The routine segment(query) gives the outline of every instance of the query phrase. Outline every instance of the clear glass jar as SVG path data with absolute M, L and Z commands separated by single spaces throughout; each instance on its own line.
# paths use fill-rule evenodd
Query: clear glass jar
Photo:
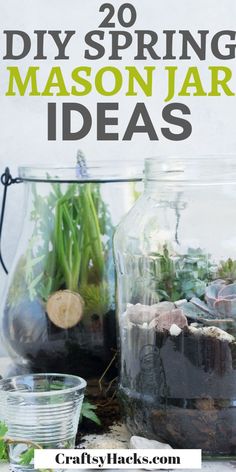
M 119 392 L 128 427 L 134 433 L 165 442 L 176 448 L 201 448 L 205 456 L 234 456 L 236 452 L 236 228 L 236 157 L 227 156 L 189 158 L 166 157 L 146 160 L 145 191 L 118 227 L 114 239 L 118 289 L 117 293 L 121 355 L 121 372 Z
M 80 165 L 75 168 L 19 168 L 19 176 L 24 184 L 26 194 L 24 224 L 16 256 L 8 278 L 3 304 L 1 323 L 1 331 L 7 349 L 17 367 L 17 373 L 21 373 L 26 369 L 32 372 L 52 372 L 71 373 L 96 381 L 104 372 L 113 358 L 116 348 L 115 295 L 115 281 L 112 242 L 114 229 L 122 217 L 132 205 L 137 196 L 135 182 L 142 180 L 141 164 L 110 162 L 99 162 Z M 107 374 L 112 378 L 117 374 L 114 362 Z

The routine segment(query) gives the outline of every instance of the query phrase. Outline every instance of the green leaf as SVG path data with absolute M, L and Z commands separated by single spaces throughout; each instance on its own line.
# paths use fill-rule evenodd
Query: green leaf
M 42 273 L 44 272 L 40 273 L 34 280 L 33 279 L 29 286 L 29 290 L 33 290 L 42 278 L 44 274 Z
M 98 425 L 101 425 L 101 421 L 100 420 L 94 411 L 90 410 L 87 410 L 82 413 L 83 418 L 84 417 L 85 417 Z
M 94 411 L 97 407 L 89 402 L 87 401 L 86 400 L 83 404 L 81 412 L 81 416 L 86 418 L 90 420 L 98 425 L 101 425 L 101 421 L 100 420 Z
M 6 434 L 8 430 L 8 428 L 5 423 L 0 421 L 0 439 L 3 439 Z
M 0 441 L 0 462 L 8 462 L 9 460 L 8 447 L 6 442 L 2 439 Z
M 22 454 L 21 452 L 19 464 L 22 465 L 29 465 L 32 461 L 34 458 L 34 448 L 32 447 L 31 447 L 24 452 Z
M 8 430 L 8 429 L 5 423 L 0 421 L 0 462 L 8 462 L 9 460 L 8 448 L 7 444 L 4 440 L 4 438 Z
M 96 410 L 97 408 L 97 406 L 90 403 L 91 402 L 85 401 L 84 401 L 82 409 L 82 411 L 85 410 Z

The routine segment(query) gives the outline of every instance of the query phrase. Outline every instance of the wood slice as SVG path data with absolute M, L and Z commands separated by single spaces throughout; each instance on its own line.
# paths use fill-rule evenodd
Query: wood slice
M 67 290 L 62 290 L 56 292 L 50 296 L 47 302 L 46 306 L 46 310 L 49 318 L 53 324 L 60 328 L 65 329 L 71 328 L 78 324 L 82 317 L 84 308 L 84 302 L 81 296 L 77 293 Z

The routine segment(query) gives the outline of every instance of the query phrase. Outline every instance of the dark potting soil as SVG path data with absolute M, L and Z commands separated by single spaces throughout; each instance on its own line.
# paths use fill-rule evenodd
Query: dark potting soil
M 127 425 L 133 434 L 143 435 L 151 439 L 156 439 L 169 444 L 175 448 L 201 448 L 205 456 L 227 456 L 231 457 L 236 455 L 236 343 L 230 343 L 226 340 L 220 340 L 215 337 L 193 335 L 187 329 L 178 336 L 171 336 L 168 332 L 162 333 L 156 333 L 154 345 L 142 345 L 142 341 L 139 337 L 139 344 L 140 350 L 138 359 L 139 369 L 137 369 L 137 354 L 134 359 L 131 352 L 128 364 L 123 365 L 123 384 L 119 394 L 122 403 Z M 132 376 L 132 362 L 135 367 L 136 376 Z M 137 326 L 135 332 L 137 337 Z
M 94 313 L 94 323 L 91 315 L 92 322 L 89 328 L 82 321 L 72 328 L 68 329 L 62 329 L 57 327 L 50 321 L 41 304 L 36 300 L 32 302 L 26 301 L 13 308 L 6 307 L 3 320 L 3 335 L 10 349 L 10 354 L 15 353 L 19 360 L 17 367 L 19 373 L 21 364 L 24 372 L 27 364 L 28 370 L 32 372 L 48 372 L 69 373 L 81 376 L 87 379 L 96 377 L 100 378 L 111 361 L 116 351 L 116 329 L 115 312 L 112 308 L 107 314 L 103 315 L 102 320 Z M 117 376 L 117 369 L 116 362 L 113 362 L 107 373 L 107 378 L 112 379 Z
M 95 411 L 102 424 L 98 425 L 94 422 L 88 419 L 83 417 L 78 430 L 76 442 L 77 445 L 83 445 L 83 439 L 84 435 L 90 434 L 99 435 L 108 432 L 112 425 L 121 421 L 121 412 L 119 403 L 117 399 L 117 383 L 115 378 L 112 383 L 104 380 L 100 383 L 102 390 L 97 389 L 97 379 L 90 379 L 88 383 L 86 391 L 86 400 L 84 401 L 89 401 L 93 405 L 97 407 Z
M 115 424 L 121 421 L 121 416 L 120 407 L 117 399 L 100 402 L 99 401 L 95 402 L 93 400 L 93 404 L 97 405 L 96 413 L 99 418 L 101 422 L 101 425 L 97 425 L 97 424 L 88 419 L 84 418 L 80 424 L 77 436 L 76 444 L 82 443 L 84 435 L 91 434 L 101 435 L 109 431 L 110 427 Z

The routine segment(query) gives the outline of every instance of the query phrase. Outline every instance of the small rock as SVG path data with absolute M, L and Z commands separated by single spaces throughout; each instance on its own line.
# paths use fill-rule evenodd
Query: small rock
M 182 305 L 187 303 L 187 299 L 183 299 L 175 301 L 175 303 L 174 303 L 176 307 L 177 308 L 178 308 Z
M 153 319 L 162 314 L 167 313 L 175 308 L 175 307 L 174 303 L 170 302 L 162 302 L 152 305 L 144 305 L 140 304 L 132 305 L 127 305 L 127 312 L 126 312 L 130 322 L 143 325 L 145 323 L 151 323 Z
M 169 331 L 171 336 L 179 336 L 179 335 L 182 331 L 180 327 L 175 324 L 171 324 L 173 325 L 171 326 Z
M 152 306 L 155 307 L 156 311 L 157 314 L 159 315 L 165 313 L 167 313 L 175 309 L 175 304 L 171 302 L 165 301 L 164 301 Z
M 192 324 L 188 327 L 188 331 L 192 334 L 196 336 L 200 336 L 203 335 L 203 328 L 199 328 L 192 325 L 194 324 Z
M 127 315 L 130 322 L 143 325 L 143 323 L 149 323 L 155 318 L 156 314 L 155 306 L 150 306 L 146 305 L 136 304 L 137 305 L 132 305 L 127 307 Z
M 226 341 L 230 343 L 234 342 L 235 340 L 234 336 L 231 335 L 225 331 L 219 328 L 214 326 L 206 327 L 202 327 L 198 328 L 192 325 L 188 326 L 188 331 L 192 334 L 196 336 L 200 336 L 202 335 L 210 337 L 216 338 L 222 341 Z
M 130 440 L 130 449 L 172 449 L 172 447 L 171 446 L 167 444 L 161 443 L 158 441 L 153 440 L 149 440 L 145 438 L 137 436 L 132 436 Z
M 157 319 L 156 328 L 156 330 L 160 331 L 167 330 L 169 331 L 172 325 L 174 324 L 178 327 L 182 329 L 187 326 L 188 326 L 187 319 L 183 313 L 184 312 L 180 309 L 175 309 L 170 312 L 164 313 L 160 315 Z
M 156 317 L 156 318 L 152 320 L 149 324 L 149 328 L 150 330 L 155 329 L 156 329 L 156 327 L 158 323 L 158 317 Z
M 225 331 L 217 327 L 212 326 L 210 327 L 206 327 L 202 328 L 203 332 L 206 336 L 215 337 L 220 340 L 222 341 L 226 341 L 230 343 L 231 343 L 236 340 L 235 339 L 234 336 L 233 336 L 229 334 Z

